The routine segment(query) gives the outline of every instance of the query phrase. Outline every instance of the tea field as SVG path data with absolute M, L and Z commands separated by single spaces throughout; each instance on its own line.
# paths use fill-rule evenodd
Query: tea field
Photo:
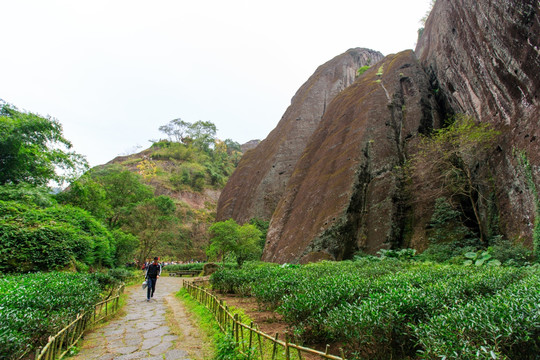
M 410 262 L 388 259 L 381 261 L 365 259 L 357 261 L 332 262 L 304 265 L 249 264 L 239 270 L 223 269 L 212 275 L 211 286 L 217 291 L 255 297 L 261 307 L 272 309 L 281 314 L 288 323 L 296 341 L 306 344 L 337 344 L 345 349 L 349 359 L 536 359 L 540 351 L 540 268 L 534 267 L 469 266 Z
M 108 291 L 114 284 L 115 279 L 109 275 L 54 272 L 48 273 L 38 273 L 0 276 L 0 341 L 0 359 L 18 359 L 32 353 L 36 347 L 44 345 L 47 341 L 49 335 L 53 335 L 73 320 L 78 314 L 92 309 L 94 304 L 100 301 L 103 293 Z

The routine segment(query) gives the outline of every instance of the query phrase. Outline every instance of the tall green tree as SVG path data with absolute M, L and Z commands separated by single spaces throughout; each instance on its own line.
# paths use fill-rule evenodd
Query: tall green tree
M 157 197 L 148 199 L 139 203 L 133 205 L 123 213 L 122 230 L 132 234 L 139 239 L 138 258 L 139 262 L 143 262 L 157 251 L 160 243 L 170 241 L 170 238 L 178 235 L 179 224 L 179 220 L 175 215 L 176 206 L 173 200 L 166 196 L 162 195 Z
M 121 226 L 122 216 L 130 206 L 152 198 L 154 190 L 151 186 L 144 184 L 141 176 L 128 170 L 115 165 L 110 165 L 93 169 L 77 180 L 64 192 L 58 195 L 59 201 L 81 207 L 106 222 L 111 229 L 117 228 Z
M 57 120 L 40 116 L 32 113 L 19 111 L 16 107 L 2 102 L 0 106 L 0 185 L 9 184 L 28 183 L 36 185 L 47 185 L 51 180 L 60 183 L 73 179 L 87 168 L 87 162 L 83 156 L 71 151 L 72 145 L 62 134 L 62 126 Z
M 211 257 L 220 257 L 224 263 L 228 255 L 233 255 L 240 267 L 247 260 L 254 260 L 260 257 L 262 249 L 260 246 L 261 231 L 254 225 L 250 224 L 239 225 L 232 219 L 214 223 L 209 229 L 211 235 L 210 244 L 207 250 L 207 254 Z

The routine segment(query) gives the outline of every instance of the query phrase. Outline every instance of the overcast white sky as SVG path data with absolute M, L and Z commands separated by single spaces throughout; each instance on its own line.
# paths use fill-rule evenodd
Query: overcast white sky
M 139 146 L 147 148 L 151 140 L 166 136 L 158 131 L 158 127 L 178 117 L 190 122 L 201 120 L 215 122 L 220 139 L 230 138 L 241 143 L 254 139 L 264 139 L 277 124 L 295 92 L 321 64 L 353 47 L 364 47 L 379 51 L 386 55 L 414 47 L 420 20 L 428 9 L 430 0 L 324 1 L 314 0 L 156 0 L 152 1 L 124 0 L 0 0 L 0 98 L 22 109 L 56 118 L 63 124 L 64 134 L 73 144 L 76 151 L 86 156 L 92 166 L 104 163 Z

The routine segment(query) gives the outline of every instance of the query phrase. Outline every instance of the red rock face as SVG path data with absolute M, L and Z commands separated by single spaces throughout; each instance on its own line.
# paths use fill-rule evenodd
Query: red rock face
M 217 221 L 231 218 L 243 223 L 254 217 L 269 220 L 286 187 L 287 183 L 300 156 L 313 132 L 317 128 L 328 105 L 335 96 L 354 82 L 358 68 L 368 64 L 375 64 L 383 57 L 381 53 L 366 49 L 352 49 L 320 66 L 302 87 L 298 90 L 278 125 L 256 148 L 245 153 L 237 168 L 229 180 L 220 197 L 217 210 Z
M 491 167 L 497 190 L 496 196 L 501 216 L 501 231 L 512 239 L 522 238 L 526 244 L 531 245 L 535 214 L 535 195 L 525 170 L 518 160 L 520 154 L 525 154 L 532 166 L 533 181 L 540 190 L 540 119 L 539 104 L 540 74 L 540 4 L 535 0 L 437 0 L 416 49 L 417 55 L 429 75 L 433 86 L 438 89 L 448 111 L 472 115 L 480 121 L 492 123 L 502 134 L 493 155 Z
M 273 215 L 262 260 L 277 262 L 303 262 L 318 258 L 349 259 L 357 249 L 372 252 L 401 241 L 406 204 L 403 200 L 404 183 L 401 168 L 407 156 L 409 143 L 416 138 L 419 132 L 426 133 L 439 123 L 434 96 L 430 93 L 429 81 L 412 51 L 407 51 L 394 55 L 390 55 L 366 72 L 352 85 L 338 95 L 328 107 L 319 126 L 312 136 L 295 168 L 286 190 Z

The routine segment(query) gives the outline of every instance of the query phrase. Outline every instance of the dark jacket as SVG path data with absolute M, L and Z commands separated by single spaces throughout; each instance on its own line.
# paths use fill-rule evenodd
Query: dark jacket
M 156 265 L 152 263 L 147 268 L 146 277 L 153 278 L 157 278 L 157 276 L 161 274 L 161 265 L 159 264 Z

